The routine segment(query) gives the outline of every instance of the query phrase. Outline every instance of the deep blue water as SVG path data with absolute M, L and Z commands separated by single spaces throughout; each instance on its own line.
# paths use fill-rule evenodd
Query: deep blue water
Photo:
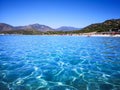
M 90 37 L 70 36 L 33 36 L 27 35 L 29 36 L 22 35 L 18 36 L 12 35 L 14 36 L 5 35 L 7 36 L 0 36 L 0 90 L 120 90 L 120 38 L 116 37 Z

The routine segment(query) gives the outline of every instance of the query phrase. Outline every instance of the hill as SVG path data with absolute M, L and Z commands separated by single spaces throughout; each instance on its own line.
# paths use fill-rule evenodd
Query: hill
M 2 23 L 0 23 L 0 31 L 7 31 L 14 30 L 14 27 L 8 24 Z
M 30 24 L 32 25 L 22 26 L 14 27 L 18 30 L 22 30 L 20 29 L 25 30 L 35 30 L 43 32 L 51 31 L 55 30 L 50 27 L 45 25 L 35 24 Z
M 107 20 L 101 23 L 92 24 L 86 27 L 79 31 L 82 32 L 95 32 L 93 31 L 98 32 L 106 32 L 110 30 L 111 29 L 120 29 L 120 19 L 110 19 L 112 20 Z
M 8 24 L 2 23 L 0 23 L 0 31 L 3 31 L 1 32 L 6 31 L 14 31 L 18 30 L 16 31 L 21 30 L 27 31 L 26 30 L 28 31 L 31 30 L 29 31 L 34 30 L 42 32 L 52 31 L 55 30 L 50 27 L 45 25 L 35 24 L 28 25 L 24 26 L 16 26 L 16 27 Z

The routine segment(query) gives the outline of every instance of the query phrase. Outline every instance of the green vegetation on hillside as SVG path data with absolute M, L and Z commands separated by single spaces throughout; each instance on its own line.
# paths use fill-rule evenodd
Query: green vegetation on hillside
M 13 30 L 9 31 L 1 31 L 0 34 L 17 34 L 30 35 L 42 34 L 42 32 L 34 30 Z
M 93 31 L 100 32 L 105 32 L 110 30 L 111 29 L 120 29 L 120 19 L 111 19 L 113 20 L 108 20 L 102 23 L 94 24 L 88 26 L 82 29 L 83 32 L 95 32 Z

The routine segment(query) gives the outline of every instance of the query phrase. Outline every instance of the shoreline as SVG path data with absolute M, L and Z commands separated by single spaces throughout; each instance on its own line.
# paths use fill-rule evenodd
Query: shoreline
M 94 37 L 120 37 L 120 35 L 103 35 L 99 34 L 93 35 L 95 34 L 91 35 L 84 35 L 82 36 Z
M 37 35 L 37 36 L 83 36 L 83 37 L 120 37 L 120 34 L 116 34 L 116 35 L 108 35 L 108 34 L 104 34 L 103 36 L 102 34 L 65 34 L 66 35 L 52 34 L 52 35 Z M 18 36 L 21 36 L 26 34 L 0 34 L 0 36 L 5 36 L 5 35 L 12 35 L 12 36 L 14 35 L 17 36 L 18 35 Z M 34 35 L 31 34 L 28 35 L 34 36 Z M 36 35 L 35 36 L 36 36 Z

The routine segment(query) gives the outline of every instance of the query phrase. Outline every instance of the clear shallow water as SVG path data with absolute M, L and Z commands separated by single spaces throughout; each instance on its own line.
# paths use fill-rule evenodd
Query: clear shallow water
M 0 90 L 120 90 L 120 38 L 114 37 L 89 37 L 69 36 L 0 36 Z

